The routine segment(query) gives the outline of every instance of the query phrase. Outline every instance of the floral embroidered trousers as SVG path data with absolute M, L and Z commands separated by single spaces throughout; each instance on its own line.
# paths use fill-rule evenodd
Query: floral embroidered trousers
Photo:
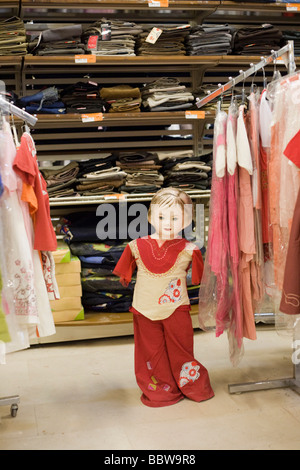
M 189 306 L 181 306 L 176 309 L 171 316 L 163 320 L 153 321 L 138 313 L 134 313 L 133 317 L 134 323 L 135 355 L 135 371 L 137 383 L 142 391 L 141 400 L 145 405 L 152 407 L 160 407 L 174 404 L 186 397 L 197 402 L 209 399 L 215 395 L 211 387 L 208 373 L 205 367 L 194 358 L 193 349 L 193 330 L 191 317 L 189 311 Z

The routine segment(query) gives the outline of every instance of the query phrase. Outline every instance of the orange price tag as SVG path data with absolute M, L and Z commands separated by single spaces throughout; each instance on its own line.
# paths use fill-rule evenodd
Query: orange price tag
M 124 194 L 107 194 L 109 195 L 105 195 L 104 198 L 106 200 L 116 199 L 119 200 L 124 200 L 126 199 L 126 195 Z
M 286 10 L 289 11 L 300 11 L 300 3 L 287 3 L 286 6 Z
M 89 54 L 85 55 L 75 55 L 75 63 L 83 64 L 85 63 L 89 64 L 92 63 L 96 63 L 96 56 L 92 54 Z
M 102 121 L 103 119 L 103 113 L 92 113 L 90 114 L 81 114 L 82 122 L 87 122 Z
M 169 5 L 169 0 L 148 0 L 148 6 L 151 7 L 168 7 Z
M 204 119 L 205 117 L 205 111 L 198 111 L 194 110 L 196 111 L 185 111 L 185 117 L 188 119 Z

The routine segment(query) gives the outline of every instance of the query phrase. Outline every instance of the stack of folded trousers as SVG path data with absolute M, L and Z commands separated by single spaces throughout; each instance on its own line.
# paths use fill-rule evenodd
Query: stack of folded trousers
M 133 22 L 118 20 L 109 20 L 103 19 L 92 24 L 85 30 L 82 36 L 85 45 L 86 51 L 89 51 L 88 44 L 90 36 L 97 36 L 97 46 L 92 50 L 92 54 L 99 56 L 135 56 L 135 51 L 136 37 L 142 32 L 142 28 Z
M 71 196 L 75 194 L 74 186 L 76 182 L 76 178 L 79 171 L 79 164 L 76 162 L 72 162 L 67 165 L 61 168 L 54 167 L 50 168 L 42 168 L 41 171 L 47 184 L 47 191 L 50 197 L 60 197 Z
M 186 42 L 187 54 L 190 55 L 226 55 L 232 53 L 232 41 L 234 30 L 234 28 L 226 24 L 222 25 L 207 24 L 208 25 L 198 25 L 192 27 Z
M 139 151 L 141 152 L 120 152 L 117 158 L 116 165 L 127 173 L 125 184 L 120 187 L 120 192 L 138 193 L 155 192 L 162 187 L 164 179 L 160 171 L 161 167 L 158 163 L 158 158 L 155 152 Z
M 142 103 L 146 110 L 161 112 L 162 111 L 169 111 L 187 109 L 193 107 L 194 98 L 193 94 L 187 90 L 186 85 L 181 85 L 179 80 L 177 78 L 167 77 L 163 77 L 147 84 L 142 89 Z
M 276 50 L 280 49 L 282 42 L 282 32 L 276 27 L 270 24 L 264 24 L 259 27 L 247 27 L 239 29 L 235 32 L 233 42 L 233 53 L 241 55 L 270 55 L 272 50 Z
M 295 56 L 300 56 L 300 31 L 292 30 L 287 30 L 283 31 L 283 41 L 286 42 L 289 40 L 293 40 L 294 42 L 294 52 Z
M 26 112 L 33 114 L 37 113 L 44 114 L 62 114 L 66 113 L 66 107 L 64 103 L 60 100 L 59 95 L 59 90 L 55 87 L 50 87 L 35 93 L 32 95 L 25 96 L 17 100 L 17 107 L 24 108 Z
M 163 31 L 158 38 L 154 43 L 146 41 L 151 29 L 151 27 L 144 31 L 140 34 L 137 43 L 137 55 L 141 56 L 146 55 L 186 55 L 185 40 L 189 32 L 191 27 L 189 24 L 177 26 L 171 26 L 165 25 L 157 27 Z
M 108 233 L 108 239 L 102 240 L 98 238 L 96 227 L 99 222 L 99 216 L 92 212 L 88 213 L 79 212 L 67 215 L 62 221 L 61 233 L 66 235 L 66 242 L 69 244 L 72 255 L 77 256 L 81 262 L 82 303 L 86 311 L 98 313 L 113 312 L 127 312 L 132 302 L 134 283 L 135 285 L 135 275 L 127 287 L 122 286 L 118 277 L 113 275 L 113 271 L 125 248 L 128 241 L 119 239 L 114 233 Z M 111 227 L 114 232 L 116 227 Z
M 163 161 L 163 172 L 165 180 L 164 186 L 176 187 L 185 190 L 206 190 L 211 188 L 211 181 L 210 179 L 212 167 L 204 162 L 202 158 L 197 156 L 188 157 L 170 158 Z
M 106 101 L 100 97 L 99 89 L 98 85 L 90 82 L 76 82 L 78 83 L 69 86 L 60 92 L 60 96 L 62 101 L 65 105 L 67 113 L 81 114 L 88 113 L 102 113 L 107 111 L 109 107 Z
M 120 187 L 124 184 L 126 177 L 126 172 L 122 171 L 120 168 L 115 166 L 115 157 L 110 154 L 106 155 L 104 154 L 102 158 L 84 161 L 79 162 L 79 171 L 77 177 L 77 183 L 76 188 L 77 192 L 83 196 L 88 196 L 109 194 L 118 192 Z
M 11 55 L 26 55 L 28 45 L 26 35 L 26 30 L 23 22 L 20 18 L 16 17 L 13 17 L 0 21 L 0 55 L 4 56 Z
M 106 87 L 101 88 L 100 93 L 101 98 L 109 105 L 109 113 L 128 112 L 140 112 L 141 102 L 141 93 L 139 87 L 133 87 L 129 85 L 116 85 L 118 86 Z
M 84 54 L 85 52 L 84 45 L 81 40 L 82 30 L 82 25 L 71 25 L 69 26 L 65 26 L 53 29 L 48 29 L 42 32 L 37 38 L 33 38 L 29 46 L 29 52 L 39 56 L 52 56 L 65 55 Z

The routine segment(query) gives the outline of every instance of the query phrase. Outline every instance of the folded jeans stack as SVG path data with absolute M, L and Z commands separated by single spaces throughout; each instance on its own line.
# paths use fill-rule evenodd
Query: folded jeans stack
M 235 32 L 233 42 L 233 53 L 243 55 L 267 55 L 271 54 L 271 50 L 277 50 L 281 47 L 282 41 L 282 32 L 276 27 L 270 24 L 263 24 L 262 26 L 254 27 L 247 27 L 239 29 Z
M 92 24 L 85 30 L 82 36 L 85 45 L 86 51 L 91 51 L 93 55 L 102 56 L 135 56 L 135 51 L 136 37 L 142 32 L 142 28 L 133 22 L 118 20 L 109 20 L 103 19 Z M 89 39 L 93 36 L 97 36 L 96 46 L 91 49 L 89 46 Z
M 55 87 L 50 87 L 45 89 L 31 95 L 25 96 L 17 100 L 17 105 L 21 108 L 25 108 L 25 111 L 32 114 L 38 113 L 43 114 L 62 114 L 66 113 L 66 109 L 65 105 L 59 98 L 59 90 Z
M 135 280 L 134 276 L 127 288 L 123 287 L 118 277 L 113 275 L 112 273 L 126 246 L 128 241 L 119 239 L 117 231 L 118 223 L 108 226 L 107 239 L 103 240 L 98 237 L 97 226 L 102 219 L 93 212 L 80 212 L 76 213 L 71 213 L 61 220 L 61 233 L 67 235 L 65 239 L 69 246 L 72 254 L 80 259 L 81 267 L 82 303 L 86 310 L 90 312 L 126 312 L 131 305 Z
M 146 41 L 151 30 L 151 28 L 148 28 L 142 32 L 139 36 L 137 43 L 137 55 L 141 56 L 146 55 L 186 55 L 185 40 L 190 30 L 191 26 L 187 24 L 176 26 L 161 25 L 156 26 L 162 31 L 160 35 L 154 43 Z
M 186 85 L 181 85 L 179 80 L 177 78 L 167 77 L 163 77 L 147 84 L 142 89 L 142 103 L 146 110 L 149 110 L 155 112 L 179 110 L 191 108 L 193 106 L 194 98 L 193 94 L 187 90 Z
M 26 35 L 26 31 L 24 23 L 20 18 L 16 17 L 13 17 L 0 21 L 0 55 L 4 56 L 11 55 L 26 55 L 28 45 Z
M 81 40 L 82 30 L 82 25 L 71 25 L 52 29 L 48 29 L 41 32 L 39 36 L 31 39 L 29 46 L 29 52 L 39 56 L 50 56 L 65 55 L 84 54 L 85 52 L 84 45 Z
M 162 171 L 164 178 L 164 186 L 170 186 L 179 188 L 183 190 L 203 190 L 210 189 L 211 185 L 211 179 L 212 165 L 209 154 L 208 155 L 194 156 L 192 151 L 186 150 L 188 151 L 166 151 L 158 152 L 158 158 L 162 165 Z
M 283 33 L 283 41 L 286 42 L 289 40 L 293 40 L 294 42 L 294 52 L 295 56 L 300 56 L 300 31 L 292 30 L 284 30 Z
M 141 93 L 139 87 L 133 87 L 129 85 L 116 85 L 118 86 L 106 87 L 101 88 L 100 93 L 101 98 L 110 106 L 109 113 L 128 112 L 140 112 L 141 102 Z
M 56 197 L 71 196 L 75 194 L 74 187 L 76 180 L 77 175 L 79 171 L 79 164 L 76 162 L 70 162 L 69 164 L 61 168 L 54 167 L 50 168 L 42 168 L 41 171 L 47 184 L 47 191 L 50 197 Z
M 86 82 L 76 82 L 78 83 L 69 86 L 60 92 L 61 99 L 65 105 L 66 109 L 68 113 L 80 114 L 89 113 L 102 113 L 107 112 L 108 106 L 105 100 L 100 97 L 99 88 L 96 83 Z
M 120 152 L 117 158 L 116 165 L 120 168 L 125 171 L 127 175 L 125 184 L 120 187 L 121 192 L 137 193 L 150 192 L 155 192 L 160 189 L 163 183 L 163 177 L 159 170 L 161 169 L 161 165 L 158 164 L 158 158 L 156 152 L 144 152 Z
M 232 41 L 234 30 L 234 28 L 226 24 L 222 25 L 206 24 L 208 25 L 198 25 L 192 27 L 186 42 L 187 52 L 188 55 L 224 55 L 232 53 Z
M 77 176 L 77 181 L 76 190 L 83 196 L 88 196 L 108 194 L 118 192 L 120 187 L 124 184 L 126 177 L 126 172 L 122 171 L 120 168 L 115 166 L 115 158 L 112 154 L 105 155 L 101 158 L 93 160 L 83 161 L 79 162 L 79 172 Z

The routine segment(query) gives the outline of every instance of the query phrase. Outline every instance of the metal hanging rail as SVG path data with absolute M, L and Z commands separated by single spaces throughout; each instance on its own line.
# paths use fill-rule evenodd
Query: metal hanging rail
M 296 69 L 295 59 L 294 54 L 294 42 L 290 40 L 285 46 L 280 49 L 276 51 L 272 51 L 271 55 L 263 59 L 259 62 L 257 64 L 251 65 L 251 67 L 245 71 L 242 71 L 238 76 L 231 79 L 225 84 L 221 86 L 213 92 L 207 95 L 207 96 L 196 102 L 196 106 L 200 108 L 211 101 L 224 93 L 235 86 L 238 83 L 243 81 L 250 76 L 254 74 L 259 70 L 264 68 L 267 65 L 271 63 L 278 58 L 283 56 L 284 54 L 288 54 L 288 58 L 287 65 L 289 73 L 293 73 Z

